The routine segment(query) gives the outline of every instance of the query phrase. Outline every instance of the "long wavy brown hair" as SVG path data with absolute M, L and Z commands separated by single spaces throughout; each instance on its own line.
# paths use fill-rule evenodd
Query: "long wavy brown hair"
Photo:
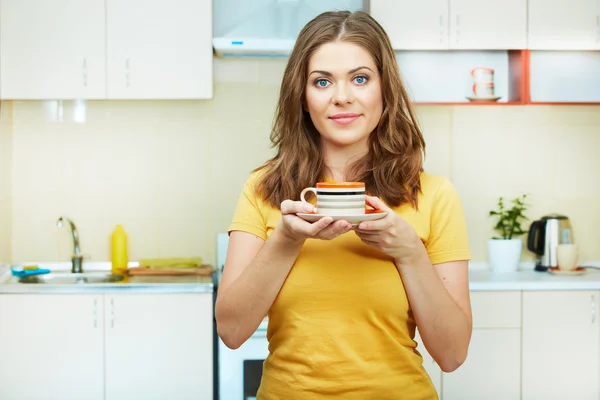
M 425 143 L 406 90 L 402 82 L 396 59 L 389 38 L 383 28 L 366 12 L 333 11 L 323 13 L 309 22 L 300 32 L 290 56 L 284 73 L 271 136 L 272 146 L 277 149 L 277 155 L 255 170 L 260 171 L 257 188 L 258 193 L 275 208 L 279 208 L 282 201 L 288 199 L 298 200 L 301 190 L 325 179 L 329 171 L 324 162 L 320 145 L 320 134 L 313 125 L 310 115 L 303 107 L 308 76 L 308 65 L 310 57 L 323 44 L 336 41 L 344 41 L 360 45 L 370 53 L 380 73 L 383 104 L 383 112 L 377 127 L 370 135 L 368 153 L 348 166 L 345 172 L 346 181 L 365 181 L 367 193 L 379 197 L 390 206 L 398 206 L 407 202 L 417 209 L 420 189 L 420 175 L 423 170 Z

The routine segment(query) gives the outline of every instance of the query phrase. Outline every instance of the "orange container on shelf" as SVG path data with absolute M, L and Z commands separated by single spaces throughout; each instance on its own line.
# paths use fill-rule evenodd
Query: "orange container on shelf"
M 111 241 L 111 252 L 112 274 L 123 274 L 127 272 L 128 264 L 128 240 L 127 235 L 122 225 L 118 224 L 112 234 Z

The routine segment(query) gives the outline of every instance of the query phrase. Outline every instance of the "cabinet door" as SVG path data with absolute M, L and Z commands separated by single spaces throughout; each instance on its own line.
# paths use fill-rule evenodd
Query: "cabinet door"
M 597 400 L 600 392 L 600 331 L 598 319 L 599 291 L 549 291 L 545 292 L 523 292 L 523 311 L 522 400 L 561 400 L 566 399 L 589 400 Z
M 170 1 L 156 0 L 107 0 L 107 95 L 109 99 L 193 99 L 212 98 L 212 0 L 174 0 Z
M 443 374 L 443 400 L 474 400 L 491 399 L 520 400 L 521 367 L 521 329 L 475 329 L 473 331 L 467 359 L 461 367 L 452 373 Z
M 104 0 L 58 0 L 50 1 L 28 0 L 1 0 L 0 5 L 0 80 L 2 84 L 0 94 L 1 99 L 104 99 L 106 92 L 105 79 L 105 7 Z
M 211 399 L 213 392 L 213 374 L 212 370 L 213 358 L 213 302 L 211 293 L 201 294 L 107 295 L 105 300 L 106 304 L 106 335 L 105 339 L 106 375 L 106 400 L 123 400 L 138 399 L 151 400 L 176 399 L 180 400 Z
M 4 400 L 62 400 L 69 399 L 104 400 L 103 323 L 103 295 L 10 295 L 0 295 L 0 397 Z
M 521 291 L 500 291 L 498 292 L 471 292 L 471 298 L 473 321 L 473 330 L 467 358 L 464 364 L 454 372 L 443 374 L 443 400 L 478 400 L 487 399 L 520 400 L 521 373 Z
M 526 49 L 527 29 L 527 0 L 450 0 L 450 49 Z
M 600 0 L 529 0 L 529 17 L 528 48 L 535 50 L 585 50 L 600 49 Z
M 425 369 L 429 375 L 437 391 L 439 396 L 441 397 L 442 381 L 442 373 L 441 369 L 433 358 L 428 352 L 425 347 L 417 329 L 415 336 L 415 340 L 418 344 L 417 349 L 423 358 L 423 365 Z
M 408 0 L 370 0 L 370 13 L 382 26 L 388 34 L 395 50 L 401 50 L 414 49 L 418 50 L 435 49 L 448 49 L 448 0 L 424 0 L 420 1 Z

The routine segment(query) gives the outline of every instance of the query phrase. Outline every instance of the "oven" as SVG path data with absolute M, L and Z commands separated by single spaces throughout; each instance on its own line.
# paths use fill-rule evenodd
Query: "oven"
M 216 319 L 214 323 L 215 351 L 214 369 L 215 377 L 215 400 L 254 400 L 261 380 L 263 363 L 268 354 L 268 342 L 266 336 L 267 325 L 268 321 L 265 319 L 250 338 L 236 350 L 229 349 L 221 340 L 216 333 Z M 229 238 L 227 233 L 219 233 L 217 237 L 217 268 L 215 282 L 217 288 L 225 260 Z

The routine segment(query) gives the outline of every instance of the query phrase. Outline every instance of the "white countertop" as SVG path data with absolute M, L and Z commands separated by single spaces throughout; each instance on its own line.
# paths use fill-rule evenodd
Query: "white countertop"
M 522 290 L 526 291 L 535 290 L 600 290 L 600 269 L 592 268 L 588 268 L 584 274 L 580 275 L 556 275 L 549 272 L 539 272 L 532 269 L 526 270 L 522 270 L 512 273 L 492 273 L 489 269 L 481 270 L 469 270 L 469 283 L 471 291 L 517 291 Z
M 212 293 L 214 289 L 212 277 L 200 276 L 130 276 L 121 281 L 112 283 L 66 284 L 28 284 L 18 283 L 18 278 L 12 276 L 8 265 L 0 265 L 0 294 L 32 294 L 43 293 L 74 294 L 101 293 L 116 292 L 123 293 L 127 292 L 158 293 Z M 31 263 L 51 270 L 70 274 L 70 263 L 66 262 L 58 263 Z M 85 272 L 110 271 L 110 262 L 88 262 Z M 130 263 L 130 266 L 137 266 L 137 263 Z
M 582 275 L 555 275 L 548 272 L 533 271 L 533 263 L 522 263 L 520 271 L 508 273 L 494 273 L 487 268 L 487 263 L 470 263 L 469 278 L 470 291 L 504 291 L 537 290 L 600 290 L 600 262 L 585 263 L 599 267 L 586 269 L 586 273 Z M 213 292 L 212 279 L 206 277 L 194 277 L 185 279 L 174 277 L 139 277 L 128 283 L 91 285 L 17 285 L 6 282 L 10 277 L 7 265 L 0 267 L 0 289 L 0 293 L 20 292 L 24 293 L 43 292 L 53 291 L 58 292 L 123 291 L 176 292 Z M 54 264 L 40 266 L 53 269 L 64 270 L 70 265 L 66 263 Z M 99 263 L 93 266 L 98 270 L 111 269 L 108 263 Z

